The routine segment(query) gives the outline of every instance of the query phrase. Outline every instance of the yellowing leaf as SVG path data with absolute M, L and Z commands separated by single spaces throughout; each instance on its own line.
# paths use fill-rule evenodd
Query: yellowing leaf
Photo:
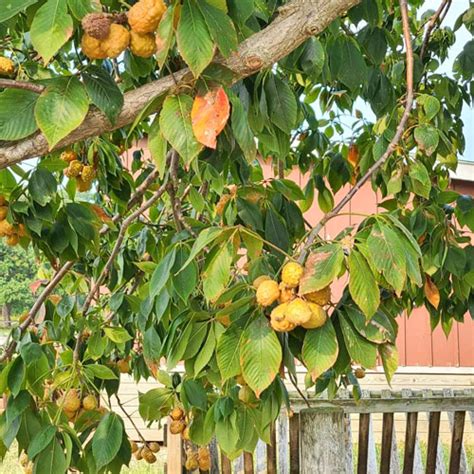
M 349 149 L 348 156 L 348 160 L 354 169 L 356 168 L 359 162 L 360 158 L 359 149 L 358 151 L 358 146 L 354 144 L 352 144 Z
M 209 91 L 203 96 L 197 96 L 194 101 L 191 113 L 192 126 L 194 134 L 198 141 L 208 147 L 214 149 L 216 148 L 216 138 L 224 128 L 229 118 L 230 108 L 229 100 L 223 88 L 219 87 Z
M 427 275 L 424 287 L 424 291 L 426 299 L 427 299 L 432 306 L 436 309 L 438 309 L 440 301 L 440 295 L 439 291 L 437 287 Z

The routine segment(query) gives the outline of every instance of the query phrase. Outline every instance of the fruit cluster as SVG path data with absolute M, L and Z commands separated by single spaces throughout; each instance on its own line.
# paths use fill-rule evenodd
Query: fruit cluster
M 101 412 L 103 411 L 99 405 L 96 396 L 92 394 L 85 394 L 82 399 L 76 389 L 70 389 L 59 398 L 57 402 L 68 419 L 69 421 L 73 422 L 85 411 L 92 411 L 97 410 Z
M 179 407 L 175 407 L 169 414 L 172 420 L 170 424 L 170 432 L 173 434 L 181 434 L 184 439 L 189 439 L 185 413 L 183 409 Z
M 14 225 L 7 221 L 8 210 L 9 206 L 7 200 L 2 196 L 0 196 L 0 237 L 5 237 L 7 245 L 14 246 L 18 244 L 21 238 L 26 236 L 26 230 L 23 224 Z
M 79 192 L 85 192 L 90 190 L 92 183 L 96 176 L 96 173 L 94 167 L 89 165 L 84 165 L 78 158 L 77 153 L 71 150 L 68 150 L 61 153 L 60 158 L 64 161 L 68 163 L 68 167 L 65 169 L 64 173 L 68 178 L 76 180 L 76 187 Z
M 15 70 L 15 66 L 13 62 L 10 58 L 4 57 L 0 57 L 0 76 L 12 76 Z
M 160 451 L 160 447 L 159 443 L 155 442 L 144 443 L 140 446 L 134 441 L 130 441 L 131 451 L 137 461 L 144 460 L 148 463 L 151 464 L 155 463 L 157 459 L 155 453 L 158 453 Z
M 256 290 L 257 303 L 264 307 L 268 307 L 277 302 L 280 303 L 272 309 L 270 316 L 271 327 L 278 332 L 287 332 L 292 330 L 297 326 L 301 326 L 306 329 L 312 329 L 320 327 L 324 324 L 327 318 L 327 314 L 323 307 L 330 302 L 331 291 L 329 286 L 321 290 L 300 296 L 298 294 L 298 288 L 305 269 L 299 264 L 295 262 L 286 263 L 282 270 L 280 283 L 265 275 L 258 278 L 252 283 Z
M 85 32 L 81 41 L 82 52 L 91 59 L 117 58 L 128 46 L 134 55 L 145 58 L 151 57 L 156 51 L 157 47 L 156 43 L 155 32 L 166 10 L 166 6 L 162 0 L 140 0 L 130 8 L 127 17 L 130 31 L 123 25 L 115 23 L 114 16 L 103 13 L 97 13 L 86 15 L 82 21 L 82 25 Z M 121 21 L 121 15 L 117 16 Z
M 200 447 L 197 451 L 191 447 L 186 450 L 186 455 L 185 468 L 189 471 L 193 471 L 199 469 L 202 471 L 206 471 L 210 470 L 211 464 L 210 453 L 208 447 Z

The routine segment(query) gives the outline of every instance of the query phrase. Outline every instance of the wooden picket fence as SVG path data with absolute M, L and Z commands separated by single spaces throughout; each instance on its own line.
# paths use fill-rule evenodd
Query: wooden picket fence
M 456 390 L 439 390 L 363 392 L 362 400 L 355 401 L 348 392 L 341 392 L 336 399 L 330 401 L 323 398 L 309 400 L 309 406 L 300 398 L 292 398 L 293 415 L 289 418 L 283 412 L 272 429 L 271 446 L 260 441 L 254 453 L 245 453 L 233 462 L 219 454 L 215 446 L 211 446 L 212 460 L 211 474 L 251 474 L 255 473 L 282 474 L 335 474 L 344 473 L 419 474 L 469 474 L 470 470 L 463 441 L 465 425 L 469 417 L 474 430 L 474 389 Z M 167 474 L 185 473 L 183 450 L 179 437 L 167 435 L 168 453 Z M 451 444 L 448 455 L 449 465 L 447 471 L 444 462 L 444 447 L 439 436 L 441 413 L 447 413 L 451 434 Z M 397 440 L 394 427 L 394 414 L 405 414 L 405 428 L 403 460 L 400 466 Z M 428 421 L 426 463 L 423 462 L 417 432 L 420 415 L 426 416 Z M 372 426 L 373 414 L 383 414 L 380 460 L 378 460 Z M 358 416 L 358 438 L 356 444 L 352 441 L 351 420 Z

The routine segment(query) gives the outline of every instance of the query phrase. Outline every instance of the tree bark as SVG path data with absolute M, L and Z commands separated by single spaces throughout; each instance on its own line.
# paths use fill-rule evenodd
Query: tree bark
M 8 304 L 4 304 L 2 307 L 2 318 L 4 322 L 6 327 L 10 327 L 11 321 L 11 314 L 10 307 Z
M 238 50 L 227 59 L 218 56 L 215 61 L 229 68 L 234 73 L 234 82 L 251 75 L 262 69 L 269 67 L 295 49 L 311 36 L 320 33 L 333 21 L 361 0 L 294 0 L 280 8 L 279 15 L 267 28 L 253 35 L 240 44 Z M 131 124 L 150 102 L 162 95 L 179 91 L 181 87 L 194 81 L 188 67 L 173 74 L 152 82 L 126 93 L 124 99 L 124 106 L 115 124 L 111 124 L 99 110 L 92 107 L 81 125 L 54 148 L 60 149 L 82 140 Z M 38 133 L 30 137 L 15 143 L 7 143 L 0 147 L 0 169 L 5 168 L 21 161 L 46 154 L 50 151 L 45 135 Z M 157 112 L 152 109 L 149 113 Z

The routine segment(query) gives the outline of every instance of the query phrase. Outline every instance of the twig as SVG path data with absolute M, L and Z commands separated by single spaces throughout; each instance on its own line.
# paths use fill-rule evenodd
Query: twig
M 117 394 L 114 394 L 118 405 L 122 411 L 128 419 L 142 441 L 146 446 L 147 442 L 145 438 L 140 431 L 133 419 L 127 411 L 126 411 Z
M 435 13 L 431 17 L 428 22 L 425 34 L 420 52 L 420 59 L 422 60 L 424 57 L 429 43 L 430 37 L 442 13 L 446 8 L 446 12 L 450 8 L 451 4 L 451 0 L 442 0 L 441 4 Z
M 167 176 L 160 187 L 148 200 L 143 203 L 141 207 L 136 210 L 125 219 L 122 224 L 114 247 L 102 271 L 89 292 L 84 303 L 82 310 L 83 314 L 85 315 L 90 307 L 93 300 L 107 274 L 110 270 L 116 257 L 120 251 L 127 229 L 140 215 L 148 210 L 163 194 L 166 190 L 167 184 Z M 74 351 L 73 359 L 76 363 L 79 359 L 79 354 L 82 342 L 83 331 L 77 337 Z
M 305 402 L 307 404 L 308 408 L 311 408 L 310 402 L 298 386 L 297 379 L 296 381 L 293 375 L 292 375 L 290 371 L 288 371 L 289 377 L 292 384 L 295 388 L 300 396 Z
M 340 212 L 344 207 L 355 195 L 367 181 L 371 178 L 372 174 L 380 168 L 392 154 L 396 148 L 401 138 L 410 115 L 413 102 L 414 93 L 413 88 L 413 74 L 414 64 L 412 44 L 410 34 L 409 22 L 407 4 L 407 0 L 399 0 L 402 15 L 403 33 L 406 51 L 406 73 L 407 91 L 406 96 L 405 109 L 394 136 L 383 155 L 373 164 L 354 186 L 334 208 L 331 212 L 327 213 L 309 234 L 308 238 L 303 246 L 298 261 L 301 265 L 305 260 L 309 250 L 314 241 L 327 222 Z
M 126 232 L 128 228 L 138 217 L 149 209 L 162 195 L 165 191 L 167 185 L 166 180 L 155 193 L 136 210 L 125 219 L 122 224 L 114 247 L 107 262 L 86 298 L 83 308 L 83 313 L 85 314 L 89 308 L 92 301 L 100 286 L 111 267 L 116 257 L 120 250 L 121 245 L 125 237 Z
M 19 81 L 10 79 L 0 79 L 0 88 L 9 88 L 27 90 L 40 94 L 44 91 L 45 87 L 39 84 L 35 84 L 30 82 Z
M 33 305 L 29 312 L 27 317 L 19 327 L 20 337 L 24 334 L 27 329 L 34 320 L 36 315 L 43 304 L 51 294 L 62 279 L 69 271 L 75 263 L 71 261 L 64 264 L 50 281 Z M 0 358 L 0 363 L 11 357 L 16 347 L 17 342 L 13 339 L 5 350 L 5 351 Z
M 192 229 L 185 221 L 182 212 L 181 201 L 176 195 L 176 190 L 178 187 L 178 175 L 179 155 L 175 151 L 171 158 L 170 169 L 170 181 L 167 186 L 167 191 L 170 198 L 173 216 L 175 221 L 176 227 L 178 232 L 184 229 L 192 236 L 196 236 L 195 232 Z

